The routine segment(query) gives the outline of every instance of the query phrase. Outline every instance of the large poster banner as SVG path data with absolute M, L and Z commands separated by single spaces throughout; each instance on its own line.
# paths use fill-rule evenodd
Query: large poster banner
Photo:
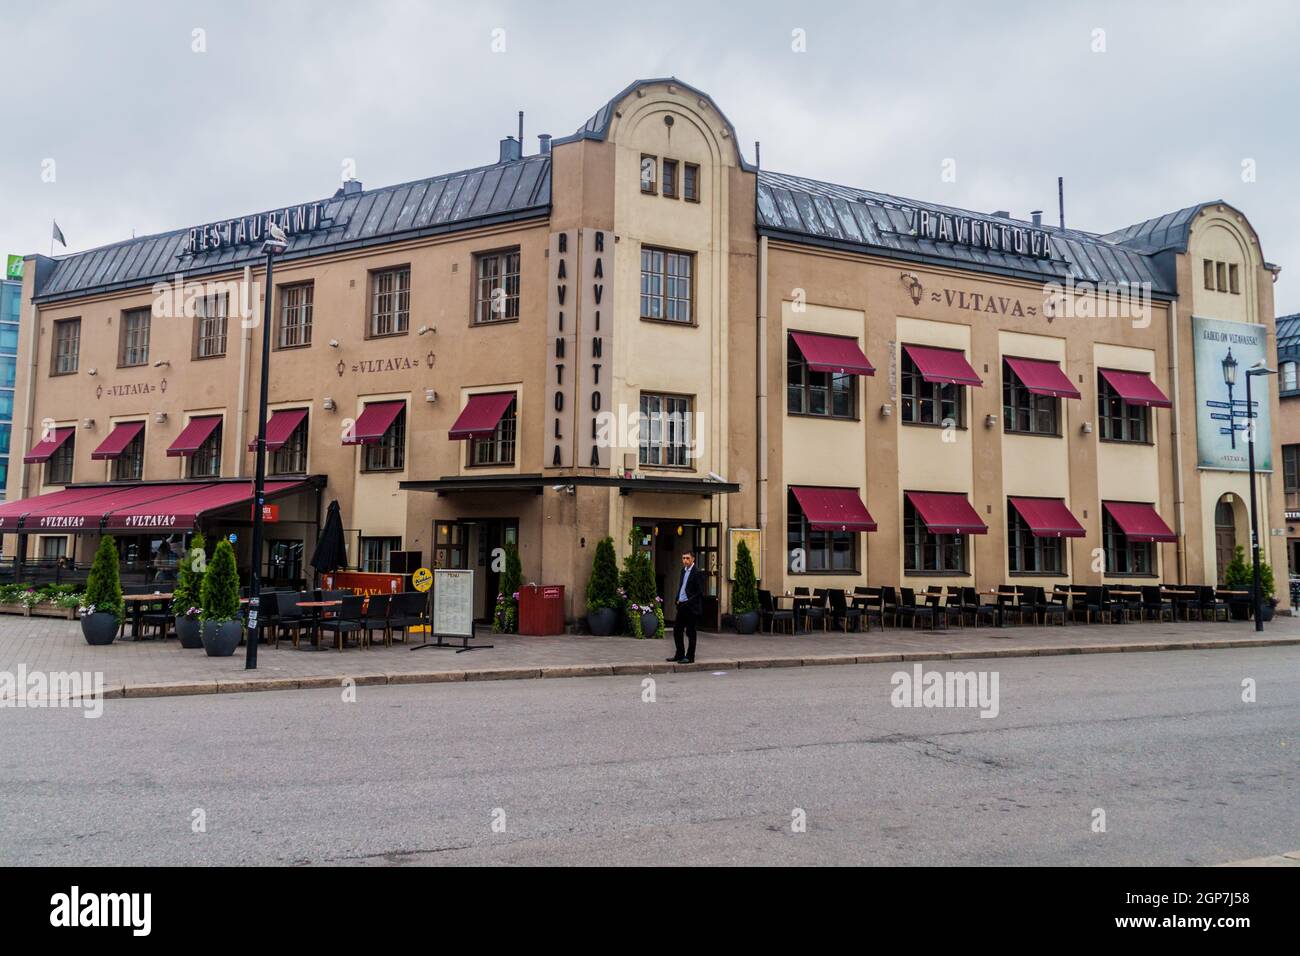
M 1261 361 L 1267 364 L 1267 327 L 1260 325 L 1193 317 L 1198 465 L 1202 468 L 1243 471 L 1248 469 L 1247 430 L 1254 424 L 1256 469 L 1262 471 L 1272 471 L 1270 397 L 1273 386 L 1268 375 L 1255 375 L 1251 381 L 1252 403 L 1248 408 L 1246 371 Z

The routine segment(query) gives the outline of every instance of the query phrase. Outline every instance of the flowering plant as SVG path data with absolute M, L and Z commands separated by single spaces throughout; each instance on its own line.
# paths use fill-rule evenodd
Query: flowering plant
M 194 606 L 189 606 L 184 612 L 183 616 L 193 618 L 198 617 L 201 612 L 201 608 Z
M 29 589 L 22 591 L 19 595 L 19 602 L 25 607 L 29 609 L 33 607 L 41 601 L 41 596 L 35 590 Z
M 80 616 L 88 616 L 95 613 L 97 607 L 93 604 L 83 605 L 78 608 L 78 612 Z
M 66 610 L 79 608 L 82 603 L 85 599 L 84 593 L 60 593 L 50 598 L 49 603 L 58 608 Z

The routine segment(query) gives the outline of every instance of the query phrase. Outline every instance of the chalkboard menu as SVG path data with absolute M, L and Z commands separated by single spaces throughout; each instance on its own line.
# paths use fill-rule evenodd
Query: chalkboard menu
M 472 638 L 474 621 L 474 570 L 435 569 L 433 625 L 433 634 L 438 635 Z

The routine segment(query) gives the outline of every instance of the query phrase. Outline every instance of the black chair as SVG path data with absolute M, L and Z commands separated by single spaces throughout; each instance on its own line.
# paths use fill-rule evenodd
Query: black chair
M 389 622 L 389 613 L 391 605 L 391 597 L 387 594 L 376 594 L 369 597 L 363 620 L 365 628 L 367 645 L 372 643 L 372 635 L 375 630 L 382 631 L 383 642 L 385 646 L 391 645 L 391 634 Z
M 927 605 L 917 605 L 914 589 L 904 587 L 899 589 L 900 597 L 896 612 L 900 623 L 909 622 L 914 630 L 918 621 L 924 621 L 927 628 L 933 629 L 935 622 L 935 609 Z
M 301 631 L 311 627 L 311 623 L 305 615 L 304 609 L 298 606 L 298 601 L 309 600 L 309 594 L 297 592 L 287 592 L 277 599 L 277 622 L 272 634 L 272 646 L 278 646 L 279 639 L 286 632 L 292 632 L 294 648 L 298 647 Z
M 1175 613 L 1175 620 L 1181 614 L 1183 621 L 1190 621 L 1194 613 L 1198 620 L 1203 619 L 1201 603 L 1201 588 L 1195 586 L 1177 585 L 1170 585 L 1169 587 L 1173 592 L 1170 597 Z M 1210 592 L 1213 596 L 1213 588 Z
M 860 630 L 864 619 L 863 608 L 849 606 L 845 593 L 842 589 L 828 589 L 830 615 L 835 624 L 844 632 Z
M 1102 587 L 1087 586 L 1082 589 L 1082 595 L 1076 593 L 1072 613 L 1076 620 L 1083 619 L 1084 623 L 1104 623 L 1109 621 L 1112 609 L 1104 600 Z
M 337 614 L 332 618 L 322 621 L 320 625 L 322 632 L 328 632 L 335 635 L 337 650 L 342 651 L 347 634 L 356 633 L 359 641 L 364 640 L 364 627 L 362 616 L 365 596 L 352 594 L 343 597 Z
M 1025 586 L 1028 593 L 1027 597 L 1037 622 L 1045 625 L 1054 621 L 1064 625 L 1067 619 L 1067 607 L 1063 599 L 1055 593 L 1049 601 L 1045 588 L 1038 586 Z M 1022 604 L 1026 598 L 1022 596 Z
M 1070 591 L 1062 585 L 1056 585 L 1049 600 L 1044 589 L 1039 589 L 1043 601 L 1044 613 L 1044 621 L 1058 619 L 1062 625 L 1068 624 L 1070 616 Z
M 1199 616 L 1203 621 L 1208 613 L 1210 621 L 1217 621 L 1220 611 L 1225 622 L 1230 620 L 1229 605 L 1219 598 L 1213 586 L 1199 586 Z
M 793 634 L 795 629 L 794 620 L 794 612 L 790 610 L 777 608 L 772 593 L 768 590 L 759 589 L 760 613 L 760 627 L 766 622 L 769 633 L 773 633 L 777 622 L 789 623 L 789 633 Z
M 1110 605 L 1112 622 L 1118 622 L 1127 623 L 1136 617 L 1140 620 L 1142 616 L 1142 601 L 1140 596 L 1133 596 L 1126 594 L 1116 594 L 1114 586 L 1104 585 L 1102 589 L 1103 597 L 1103 602 Z M 1126 591 L 1130 588 L 1120 588 L 1119 590 Z
M 898 590 L 891 586 L 883 586 L 880 590 L 881 598 L 882 618 L 892 619 L 895 627 L 900 626 L 901 622 L 899 604 Z
M 426 624 L 425 615 L 426 595 L 419 592 L 403 592 L 396 595 L 391 596 L 388 620 L 390 638 L 393 633 L 400 630 L 402 634 L 402 640 L 405 644 L 408 629 Z
M 947 629 L 954 617 L 960 626 L 964 623 L 959 609 L 950 605 L 945 599 L 943 588 L 936 586 L 931 586 L 923 596 L 925 605 L 933 611 L 936 622 L 942 622 L 943 628 Z
M 174 627 L 175 615 L 171 612 L 171 598 L 161 599 L 146 603 L 141 610 L 141 636 L 143 637 L 148 629 L 152 628 L 157 629 L 159 637 L 165 641 L 168 629 Z
M 1175 610 L 1173 602 L 1163 597 L 1160 586 L 1143 586 L 1140 588 L 1141 594 L 1141 614 L 1144 619 L 1150 619 L 1154 616 L 1154 620 L 1161 621 L 1167 616 L 1172 623 L 1175 619 Z
M 998 610 L 996 605 L 982 602 L 976 589 L 971 586 L 962 586 L 961 591 L 961 605 L 963 613 L 971 618 L 974 626 L 979 626 L 982 619 L 987 619 L 987 623 L 992 626 L 996 626 L 998 618 Z
M 865 586 L 858 586 L 853 589 L 852 606 L 859 608 L 862 612 L 862 617 L 868 631 L 870 631 L 872 619 L 877 620 L 883 630 L 884 624 L 884 615 L 881 588 Z
M 1018 603 L 1019 595 L 1014 586 L 1008 585 L 1003 585 L 998 588 L 996 596 L 996 604 L 997 618 L 999 626 L 1005 626 L 1009 618 L 1014 616 L 1019 624 L 1023 625 L 1026 608 L 1022 608 Z
M 821 625 L 823 632 L 826 627 L 826 610 L 824 596 L 824 591 L 819 589 L 815 592 L 811 592 L 807 587 L 795 587 L 794 592 L 794 614 L 797 629 L 811 630 L 811 624 L 815 622 Z

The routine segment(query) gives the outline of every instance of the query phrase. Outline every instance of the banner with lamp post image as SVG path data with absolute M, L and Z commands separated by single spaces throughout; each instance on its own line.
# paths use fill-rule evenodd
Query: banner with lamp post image
M 1270 384 L 1266 375 L 1255 376 L 1251 384 L 1251 407 L 1247 407 L 1246 372 L 1258 363 L 1268 364 L 1268 328 L 1262 325 L 1193 317 L 1198 464 L 1201 468 L 1238 471 L 1248 470 L 1247 430 L 1251 421 L 1255 423 L 1256 471 L 1272 471 L 1271 448 Z

